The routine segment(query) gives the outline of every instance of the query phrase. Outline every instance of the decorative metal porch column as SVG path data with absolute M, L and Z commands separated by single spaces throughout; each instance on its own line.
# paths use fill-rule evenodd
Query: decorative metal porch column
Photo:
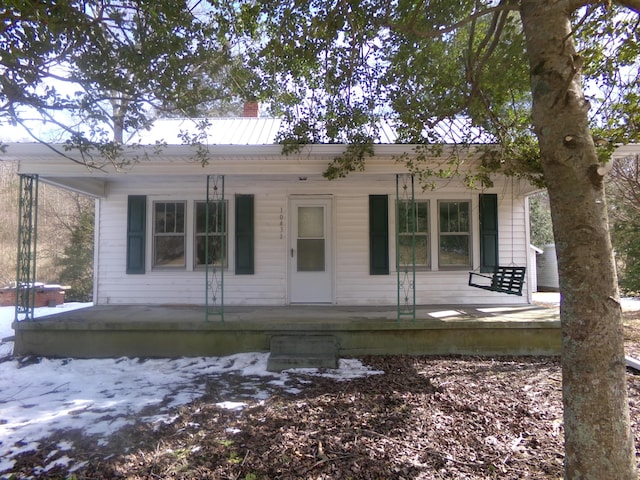
M 39 180 L 37 175 L 20 175 L 19 210 L 18 241 L 17 273 L 16 278 L 16 298 L 15 321 L 30 320 L 34 319 L 35 295 L 36 267 L 37 223 L 38 195 L 38 188 Z
M 209 321 L 210 317 L 215 316 L 219 317 L 224 322 L 224 268 L 227 261 L 226 236 L 226 210 L 224 192 L 224 175 L 207 175 L 207 185 L 205 215 L 205 226 L 206 230 L 205 239 L 205 270 L 206 292 L 205 321 Z M 220 255 L 220 263 L 218 267 L 214 252 L 210 252 L 211 245 L 212 229 L 221 224 L 221 232 L 216 231 L 216 237 L 221 238 Z
M 416 315 L 416 294 L 415 290 L 416 270 L 416 233 L 417 223 L 414 190 L 414 176 L 407 174 L 397 174 L 396 179 L 396 257 L 397 281 L 397 319 L 408 317 L 415 321 Z M 401 249 L 405 252 L 401 260 Z M 409 245 L 405 242 L 409 239 Z

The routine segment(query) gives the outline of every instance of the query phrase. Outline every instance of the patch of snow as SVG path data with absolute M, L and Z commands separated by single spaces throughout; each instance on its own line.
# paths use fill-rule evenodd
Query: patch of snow
M 559 305 L 560 303 L 560 292 L 535 292 L 533 295 L 533 301 L 546 304 Z M 619 300 L 623 312 L 640 311 L 640 297 L 621 297 Z
M 340 381 L 346 381 L 361 377 L 365 375 L 374 375 L 383 374 L 383 371 L 372 370 L 365 366 L 358 359 L 339 359 L 339 364 L 337 370 L 328 369 L 326 370 L 310 369 L 302 368 L 285 370 L 284 372 L 295 373 L 302 373 L 308 375 L 322 376 Z
M 58 442 L 57 446 L 60 450 L 64 451 L 69 450 L 73 448 L 73 443 L 66 441 L 60 441 L 62 442 Z
M 13 347 L 13 341 L 3 341 L 0 345 L 0 476 L 10 476 L 17 454 L 40 449 L 40 441 L 59 431 L 76 429 L 88 436 L 93 436 L 99 446 L 106 445 L 110 436 L 126 425 L 131 425 L 145 408 L 153 406 L 156 414 L 145 418 L 148 423 L 173 422 L 175 408 L 191 402 L 205 395 L 207 382 L 202 381 L 203 376 L 215 381 L 225 375 L 244 376 L 243 390 L 249 389 L 248 395 L 242 398 L 263 401 L 270 396 L 263 383 L 294 392 L 299 391 L 286 386 L 298 370 L 278 373 L 267 372 L 268 353 L 246 353 L 222 357 L 208 357 L 169 359 L 142 359 L 130 358 L 104 359 L 64 359 L 30 358 L 28 362 L 10 357 Z M 372 371 L 355 359 L 341 360 L 337 370 L 305 370 L 304 373 L 346 380 L 382 372 Z M 11 327 L 15 312 L 14 307 L 0 307 L 0 338 L 10 337 L 14 334 Z M 37 317 L 92 305 L 68 303 L 59 307 L 34 309 Z M 40 469 L 61 465 L 68 467 L 69 474 L 83 466 L 69 457 L 61 456 Z M 236 401 L 237 396 L 217 404 L 220 408 L 241 409 L 248 403 Z M 72 442 L 64 441 L 57 444 L 58 454 L 72 450 Z M 233 396 L 233 388 L 224 393 Z
M 79 470 L 87 465 L 88 463 L 87 461 L 84 461 L 76 463 L 68 469 L 68 473 L 71 474 L 78 470 Z
M 44 467 L 43 471 L 48 471 L 55 467 L 60 466 L 67 467 L 72 461 L 72 459 L 65 455 L 53 461 Z
M 248 405 L 244 402 L 238 402 L 224 401 L 226 402 L 222 402 L 216 403 L 216 406 L 223 409 L 235 411 L 241 410 Z
M 623 311 L 640 311 L 640 297 L 630 297 L 626 298 L 621 298 L 621 303 Z
M 12 325 L 15 315 L 15 307 L 11 306 L 7 307 L 0 307 L 0 339 L 11 337 L 14 335 Z M 34 309 L 34 317 L 40 317 L 60 313 L 64 311 L 69 311 L 82 308 L 86 308 L 93 305 L 92 303 L 80 303 L 70 302 L 54 307 L 40 307 Z M 2 357 L 1 351 L 0 353 L 0 357 Z
M 461 315 L 461 311 L 451 310 L 444 310 L 442 311 L 432 312 L 428 315 L 434 318 L 444 318 L 448 317 Z

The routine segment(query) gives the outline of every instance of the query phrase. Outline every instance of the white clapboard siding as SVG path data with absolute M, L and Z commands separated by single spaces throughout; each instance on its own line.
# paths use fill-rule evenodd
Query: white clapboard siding
M 164 182 L 148 187 L 138 184 L 136 191 L 126 192 L 111 191 L 108 201 L 102 201 L 100 224 L 101 239 L 98 266 L 98 303 L 159 303 L 204 304 L 205 292 L 204 270 L 189 271 L 185 269 L 169 270 L 149 270 L 143 275 L 125 275 L 127 194 L 147 194 L 150 201 L 172 199 L 187 200 L 190 204 L 195 200 L 202 200 L 206 195 L 201 185 L 176 188 L 175 183 Z M 284 245 L 286 238 L 280 239 L 279 229 L 270 228 L 279 224 L 280 209 L 286 207 L 286 196 L 260 195 L 251 190 L 244 190 L 237 193 L 252 193 L 256 194 L 255 207 L 255 275 L 234 275 L 232 269 L 224 274 L 225 302 L 232 304 L 256 304 L 273 305 L 282 304 L 286 289 L 286 266 L 282 260 L 286 251 Z M 233 214 L 233 191 L 228 190 L 225 195 L 230 207 L 230 218 Z M 147 237 L 147 257 L 151 252 L 151 237 Z M 231 263 L 234 245 L 228 245 Z M 181 195 L 180 191 L 189 191 L 190 195 Z M 262 221 L 273 218 L 272 222 Z
M 336 202 L 336 249 L 336 303 L 345 305 L 366 303 L 373 304 L 385 303 L 379 301 L 376 292 L 380 285 L 382 279 L 369 275 L 369 231 L 368 194 L 358 193 L 356 197 L 352 191 L 351 195 L 338 198 Z M 367 290 L 358 286 L 362 284 L 364 279 L 367 284 Z
M 322 195 L 332 199 L 334 302 L 341 305 L 395 305 L 397 300 L 397 275 L 395 269 L 395 177 L 391 175 L 375 175 L 354 174 L 346 179 L 328 181 L 320 177 L 308 178 L 263 177 L 259 182 L 252 178 L 230 176 L 225 179 L 225 194 L 229 207 L 229 268 L 224 275 L 224 297 L 226 305 L 283 305 L 288 303 L 289 219 L 289 200 L 304 195 Z M 150 217 L 152 201 L 185 200 L 189 210 L 193 210 L 193 202 L 204 200 L 206 175 L 174 179 L 163 177 L 136 178 L 109 184 L 106 197 L 100 200 L 98 225 L 99 237 L 96 267 L 96 301 L 100 304 L 205 304 L 205 272 L 191 267 L 173 270 L 155 270 L 151 268 L 151 234 L 147 235 L 147 270 L 145 274 L 129 275 L 125 274 L 127 195 L 147 195 Z M 467 284 L 469 268 L 453 271 L 418 271 L 416 275 L 416 295 L 418 304 L 510 304 L 527 302 L 526 284 L 523 297 L 501 294 L 471 287 Z M 512 198 L 510 181 L 484 192 L 499 194 L 499 244 L 501 264 L 527 265 L 528 245 L 524 197 L 516 195 Z M 235 275 L 233 246 L 234 198 L 236 194 L 254 194 L 255 238 L 255 275 Z M 390 275 L 369 275 L 369 216 L 368 207 L 370 194 L 389 195 L 389 245 Z M 434 214 L 438 200 L 470 200 L 472 206 L 474 267 L 478 264 L 479 243 L 477 227 L 478 191 L 470 190 L 456 182 L 441 182 L 436 189 L 423 192 L 416 188 L 416 199 L 429 200 Z M 192 239 L 187 223 L 187 249 L 192 250 Z M 437 218 L 431 218 L 431 227 L 437 230 Z M 438 242 L 435 233 L 431 237 L 431 242 Z

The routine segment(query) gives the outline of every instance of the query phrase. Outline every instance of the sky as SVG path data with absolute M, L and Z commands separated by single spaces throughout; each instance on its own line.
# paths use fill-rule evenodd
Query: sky
M 343 381 L 367 375 L 383 373 L 371 370 L 356 359 L 340 359 L 339 368 L 322 373 L 312 369 L 301 369 L 278 373 L 266 372 L 268 353 L 250 353 L 221 357 L 204 357 L 173 359 L 147 359 L 127 358 L 105 359 L 14 359 L 10 357 L 13 346 L 11 325 L 14 315 L 14 307 L 0 307 L 0 430 L 0 479 L 10 476 L 17 455 L 23 452 L 38 449 L 41 442 L 58 429 L 81 429 L 84 434 L 97 436 L 99 444 L 105 444 L 109 436 L 135 420 L 137 414 L 147 407 L 158 406 L 160 414 L 144 418 L 148 423 L 171 422 L 173 409 L 198 399 L 206 393 L 202 375 L 206 375 L 211 382 L 225 374 L 234 374 L 245 378 L 244 390 L 247 384 L 253 386 L 253 399 L 258 401 L 267 399 L 272 391 L 280 389 L 294 393 L 298 392 L 287 385 L 287 380 L 297 372 L 327 376 Z M 58 453 L 49 459 L 49 464 L 38 466 L 43 471 L 59 466 L 67 467 L 69 474 L 84 465 L 72 458 L 73 444 L 65 440 L 57 445 Z M 221 379 L 221 393 L 229 399 L 217 404 L 220 408 L 241 409 L 245 405 L 230 389 L 226 390 Z M 68 303 L 54 308 L 35 308 L 36 317 L 92 305 Z

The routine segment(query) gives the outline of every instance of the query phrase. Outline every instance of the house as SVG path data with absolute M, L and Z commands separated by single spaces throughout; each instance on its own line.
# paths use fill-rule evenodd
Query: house
M 295 356 L 317 349 L 333 349 L 340 356 L 389 353 L 556 354 L 560 344 L 558 314 L 531 306 L 532 282 L 525 278 L 520 295 L 469 286 L 469 272 L 492 272 L 497 265 L 525 267 L 530 264 L 528 199 L 535 188 L 520 180 L 497 176 L 493 187 L 480 190 L 468 188 L 461 177 L 435 179 L 434 188 L 423 191 L 398 158 L 416 156 L 412 145 L 377 143 L 365 169 L 334 181 L 322 176 L 330 162 L 345 151 L 345 144 L 312 144 L 286 156 L 274 139 L 280 125 L 279 120 L 258 117 L 210 120 L 205 148 L 180 144 L 179 133 L 184 127 L 175 120 L 161 121 L 144 137 L 149 146 L 127 145 L 114 163 L 95 154 L 36 144 L 10 144 L 2 158 L 17 161 L 24 182 L 22 203 L 28 212 L 39 180 L 95 197 L 96 206 L 93 308 L 29 322 L 29 309 L 17 311 L 15 352 L 21 354 L 91 357 L 128 355 L 135 356 L 223 355 L 243 351 L 282 349 Z M 21 213 L 21 247 L 28 249 L 34 214 Z M 472 169 L 477 156 L 473 151 L 461 162 L 461 174 Z M 27 263 L 17 269 L 26 275 L 17 284 L 28 285 L 32 266 Z M 444 154 L 457 152 L 452 144 Z M 153 144 L 163 138 L 167 145 Z
M 169 304 L 200 305 L 205 303 L 206 253 L 223 276 L 223 304 L 276 306 L 293 304 L 396 305 L 399 296 L 398 271 L 413 263 L 411 224 L 408 220 L 411 180 L 398 156 L 412 153 L 411 145 L 377 144 L 365 170 L 331 182 L 322 175 L 330 161 L 346 148 L 336 144 L 308 145 L 295 154 L 283 155 L 281 146 L 272 143 L 279 122 L 266 118 L 214 119 L 210 127 L 213 137 L 207 148 L 208 165 L 202 167 L 192 146 L 170 144 L 161 149 L 134 147 L 125 148 L 124 165 L 116 166 L 99 160 L 100 168 L 88 168 L 79 153 L 67 150 L 63 157 L 46 146 L 35 144 L 10 144 L 6 157 L 18 161 L 20 175 L 38 175 L 39 180 L 96 197 L 96 231 L 94 300 L 97 305 L 126 304 Z M 525 283 L 522 297 L 467 286 L 468 271 L 492 270 L 496 264 L 527 266 L 530 260 L 527 195 L 535 189 L 526 183 L 498 176 L 493 189 L 471 190 L 458 178 L 437 180 L 434 189 L 422 191 L 417 184 L 413 186 L 416 212 L 415 304 L 523 304 L 531 301 L 530 281 Z M 207 183 L 215 182 L 215 206 L 209 214 L 209 240 L 205 240 Z M 178 131 L 164 127 L 165 136 Z
M 32 321 L 28 309 L 17 310 L 15 354 L 89 357 L 136 356 L 224 355 L 244 351 L 268 350 L 293 357 L 330 350 L 336 355 L 397 354 L 557 354 L 560 349 L 560 328 L 557 311 L 531 306 L 534 269 L 528 226 L 528 196 L 536 189 L 523 181 L 496 175 L 493 188 L 469 189 L 461 178 L 478 162 L 478 152 L 465 152 L 458 177 L 434 179 L 434 188 L 422 191 L 399 158 L 416 159 L 415 146 L 394 144 L 388 131 L 363 170 L 333 181 L 322 176 L 328 164 L 347 149 L 343 144 L 312 144 L 286 156 L 274 140 L 281 123 L 275 119 L 253 117 L 210 120 L 202 147 L 181 144 L 180 131 L 190 129 L 176 120 L 161 121 L 137 143 L 124 145 L 122 154 L 113 160 L 85 151 L 73 151 L 57 145 L 9 144 L 0 158 L 17 161 L 22 174 L 18 286 L 29 286 L 35 279 L 35 266 L 30 263 L 37 208 L 37 187 L 39 180 L 89 195 L 96 198 L 94 308 Z M 501 292 L 469 286 L 469 273 L 492 272 L 496 266 L 527 268 L 522 290 Z M 637 154 L 637 146 L 621 147 L 614 156 Z M 444 148 L 444 156 L 459 153 L 455 144 Z M 281 355 L 273 368 L 292 365 Z M 315 358 L 307 366 L 328 366 Z

